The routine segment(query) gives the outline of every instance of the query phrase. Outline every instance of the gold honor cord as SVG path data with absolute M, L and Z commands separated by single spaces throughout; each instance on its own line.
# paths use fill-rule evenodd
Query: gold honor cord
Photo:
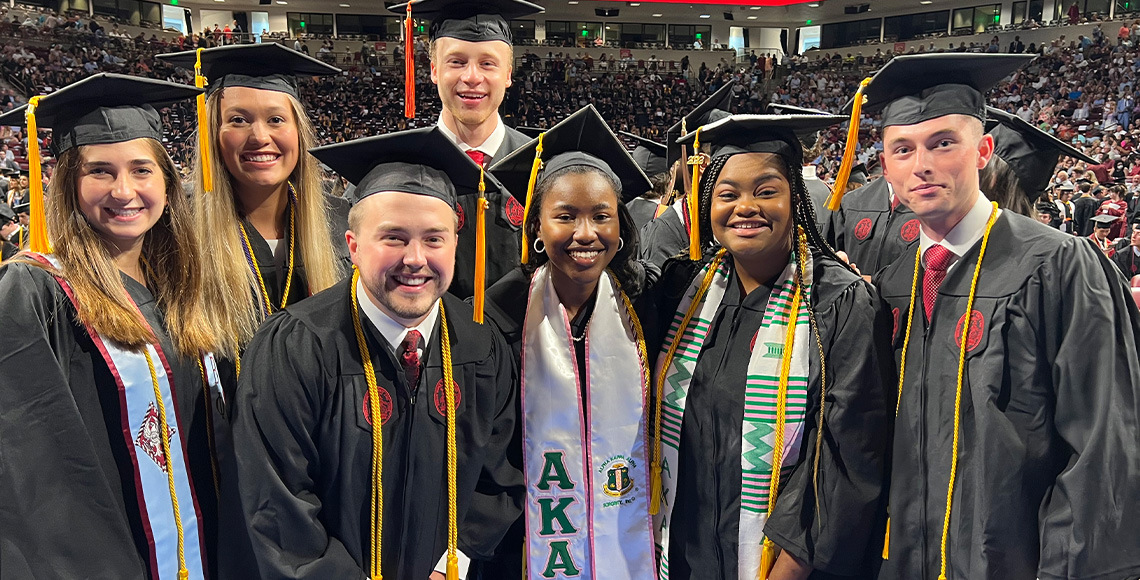
M 654 416 L 653 457 L 651 463 L 651 478 L 650 511 L 651 515 L 658 515 L 663 499 L 663 490 L 661 477 L 662 467 L 662 396 L 666 376 L 675 356 L 676 351 L 691 320 L 696 313 L 715 277 L 715 274 L 726 254 L 726 250 L 722 248 L 715 256 L 711 262 L 708 270 L 677 330 L 663 361 L 660 373 L 657 377 Z
M 947 557 L 949 529 L 958 460 L 961 400 L 968 338 L 977 286 L 983 260 L 992 228 L 998 216 L 998 206 L 996 202 L 991 202 L 992 208 L 984 230 L 977 263 L 973 272 L 961 334 L 955 400 L 951 464 L 940 548 L 940 571 L 939 580 L 947 580 L 948 556 Z M 921 248 L 916 255 L 915 275 L 913 279 L 908 314 L 907 328 L 904 340 L 901 364 L 905 364 L 905 358 L 909 343 L 911 325 L 914 315 L 915 298 L 918 281 L 918 264 L 921 257 Z M 889 554 L 889 538 L 890 520 L 888 516 L 886 539 L 883 554 L 885 560 Z M 900 401 L 905 373 L 905 366 L 900 366 L 899 395 Z M 897 404 L 896 417 L 898 412 Z
M 527 264 L 529 259 L 530 240 L 526 230 L 534 191 L 536 185 L 537 177 L 543 166 L 542 157 L 545 132 L 539 134 L 534 158 L 528 181 L 528 185 L 524 207 L 521 252 L 521 264 Z
M 170 450 L 170 439 L 165 407 L 160 388 L 154 364 L 148 348 L 144 347 L 143 352 L 148 365 L 155 397 L 159 411 L 160 429 L 160 438 L 167 465 L 165 470 L 167 475 L 168 484 L 177 534 L 178 574 L 179 580 L 187 580 L 189 576 L 185 561 L 184 546 L 184 531 L 180 516 L 180 512 L 173 474 L 173 461 Z M 208 414 L 211 409 L 207 409 Z
M 368 387 L 369 406 L 372 428 L 371 510 L 372 541 L 369 578 L 373 580 L 383 580 L 381 561 L 383 532 L 383 485 L 382 474 L 383 454 L 382 417 L 380 408 L 376 375 L 364 334 L 359 312 L 360 308 L 357 290 L 359 279 L 359 270 L 354 266 L 351 284 L 351 305 L 355 333 Z M 450 342 L 446 313 L 441 299 L 439 303 L 440 311 L 442 366 L 445 386 L 448 409 L 447 417 L 448 517 L 447 580 L 458 580 L 457 531 L 457 452 L 455 418 L 456 411 L 455 388 Z
M 274 307 L 271 301 L 259 266 L 246 230 L 243 223 L 238 222 L 241 231 L 245 250 L 248 256 L 250 264 L 259 284 L 259 300 L 267 317 L 274 312 Z M 295 227 L 295 204 L 290 196 L 289 209 L 289 243 L 288 266 L 286 274 L 286 280 L 281 303 L 278 310 L 283 309 L 287 306 L 295 262 L 295 256 L 294 252 L 296 236 Z M 294 191 L 290 183 L 289 185 L 290 192 Z

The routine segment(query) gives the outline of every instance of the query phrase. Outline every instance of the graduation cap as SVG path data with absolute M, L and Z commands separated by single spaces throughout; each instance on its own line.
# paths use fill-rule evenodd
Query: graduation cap
M 984 122 L 986 118 L 984 93 L 1036 57 L 1030 54 L 927 53 L 894 57 L 872 77 L 863 79 L 853 99 L 843 109 L 851 113 L 844 153 L 827 206 L 832 211 L 838 210 L 850 173 L 858 140 L 859 123 L 863 109 L 870 113 L 881 112 L 882 126 L 911 125 L 952 114 L 969 115 Z
M 1053 202 L 1047 201 L 1039 201 L 1035 203 L 1035 208 L 1038 213 L 1042 213 L 1050 215 L 1054 219 L 1060 218 L 1060 210 Z
M 719 111 L 723 117 L 730 111 L 735 79 L 732 79 L 702 102 L 678 122 L 666 131 L 667 163 L 671 167 L 683 154 L 682 148 L 677 142 L 681 137 L 698 127 L 711 121 L 710 116 L 714 111 Z
M 591 167 L 608 175 L 621 186 L 619 201 L 627 202 L 651 189 L 650 181 L 594 107 L 588 104 L 539 136 L 495 163 L 490 170 L 517 199 L 525 194 L 523 239 L 521 262 L 528 263 L 529 245 L 525 228 L 525 220 L 531 210 L 531 200 L 535 186 L 542 179 L 540 175 L 548 175 L 565 168 L 579 166 Z
M 56 156 L 77 146 L 118 143 L 143 138 L 162 141 L 162 121 L 156 109 L 200 94 L 201 90 L 190 86 L 157 80 L 110 73 L 99 73 L 67 86 L 49 95 L 32 97 L 27 104 L 0 116 L 0 125 L 21 125 L 20 120 L 26 120 L 28 132 L 28 149 L 30 193 L 30 241 L 32 252 L 51 252 L 44 218 L 41 159 L 37 134 L 40 126 L 53 129 L 52 150 Z
M 1044 132 L 1017 116 L 993 107 L 987 107 L 987 131 L 994 138 L 995 145 L 994 154 L 1008 164 L 1017 177 L 1025 192 L 1031 196 L 1046 189 L 1059 159 L 1062 155 L 1074 158 L 1096 166 L 1099 162 L 1068 144 Z
M 0 202 L 0 226 L 1 226 L 10 222 L 15 222 L 18 218 L 17 213 L 8 204 Z
M 867 168 L 866 164 L 860 163 L 852 168 L 848 181 L 864 185 L 868 183 L 870 172 Z
M 458 195 L 477 194 L 479 198 L 476 222 L 477 235 L 474 310 L 474 320 L 482 324 L 485 284 L 486 194 L 504 191 L 502 184 L 454 145 L 436 125 L 363 138 L 309 149 L 311 154 L 354 185 L 352 204 L 357 203 L 365 197 L 384 192 L 400 192 L 437 198 L 448 204 L 455 211 Z
M 666 163 L 667 153 L 667 145 L 624 131 L 618 133 L 636 142 L 636 147 L 631 153 L 632 158 L 648 177 L 667 172 L 670 166 Z
M 533 139 L 546 130 L 541 128 L 525 126 L 519 126 L 514 128 L 526 136 Z
M 545 11 L 543 7 L 524 0 L 413 0 L 389 6 L 389 10 L 398 14 L 403 12 L 405 20 L 405 116 L 410 119 L 415 117 L 414 66 L 414 45 L 413 18 L 433 19 L 429 29 L 429 39 L 434 40 L 441 37 L 449 37 L 470 42 L 499 41 L 512 45 L 509 21 Z
M 766 113 L 776 115 L 826 115 L 831 114 L 826 111 L 815 109 L 777 103 L 769 103 L 766 107 Z M 810 148 L 814 146 L 818 138 L 818 132 L 813 132 L 802 135 L 800 139 L 801 144 L 806 148 Z
M 1093 227 L 1108 228 L 1113 223 L 1121 219 L 1120 216 L 1116 216 L 1108 213 L 1099 213 L 1089 218 L 1094 222 L 1101 224 Z
M 25 201 L 19 204 L 15 204 L 12 209 L 17 215 L 22 214 L 30 214 L 30 201 Z
M 813 133 L 846 120 L 843 115 L 756 115 L 750 114 L 729 116 L 700 127 L 695 131 L 682 137 L 679 142 L 686 145 L 691 144 L 694 150 L 698 150 L 701 142 L 710 143 L 711 158 L 740 153 L 771 153 L 781 155 L 788 159 L 801 159 L 802 153 L 799 140 L 805 134 Z M 701 257 L 697 192 L 700 176 L 698 166 L 694 166 L 689 202 L 690 221 L 690 259 L 698 261 Z M 791 169 L 798 171 L 798 167 Z
M 296 77 L 326 76 L 340 74 L 340 69 L 278 43 L 231 45 L 156 55 L 156 58 L 185 69 L 195 71 L 197 75 L 205 78 L 209 93 L 228 87 L 243 87 L 284 92 L 300 100 Z

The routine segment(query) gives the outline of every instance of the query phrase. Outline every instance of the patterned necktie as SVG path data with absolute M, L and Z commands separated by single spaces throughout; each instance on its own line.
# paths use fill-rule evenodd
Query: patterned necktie
M 464 152 L 479 166 L 483 167 L 486 156 L 482 151 L 471 149 Z
M 401 344 L 400 357 L 409 386 L 414 389 L 417 384 L 420 373 L 420 357 L 418 353 L 418 347 L 422 334 L 416 330 L 409 330 Z
M 947 274 L 947 271 L 955 256 L 951 251 L 940 245 L 936 244 L 926 250 L 924 254 L 925 262 L 925 268 L 923 282 L 923 301 L 927 322 L 930 322 L 935 301 L 939 289 Z

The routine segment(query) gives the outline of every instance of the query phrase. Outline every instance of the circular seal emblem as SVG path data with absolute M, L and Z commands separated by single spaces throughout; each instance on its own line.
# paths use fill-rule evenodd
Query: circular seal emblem
M 392 413 L 393 405 L 391 397 L 387 390 L 379 386 L 377 388 L 382 426 L 390 420 Z M 371 409 L 369 392 L 366 390 L 363 400 L 362 410 L 366 422 L 370 425 L 372 424 L 371 417 Z
M 970 316 L 970 324 L 966 340 L 966 351 L 973 351 L 981 342 L 983 335 L 985 322 L 982 313 L 974 309 Z M 963 314 L 956 326 L 954 338 L 955 340 L 955 345 L 961 345 L 963 327 L 966 321 L 966 314 Z
M 603 492 L 612 497 L 622 497 L 631 491 L 634 487 L 634 483 L 629 473 L 630 467 L 626 462 L 618 460 L 611 463 L 606 471 L 606 482 L 603 486 Z
M 462 205 L 460 203 L 457 207 L 456 211 L 458 215 L 458 222 L 457 231 L 462 230 L 465 224 L 465 211 Z
M 892 335 L 892 339 L 897 338 L 899 327 L 900 310 L 897 307 L 892 309 L 893 326 Z
M 874 224 L 870 218 L 862 218 L 856 225 L 853 233 L 856 239 L 865 241 L 870 234 Z
M 444 379 L 441 378 L 437 383 L 434 390 L 433 397 L 436 410 L 442 416 L 447 416 L 447 406 L 446 393 L 444 389 Z M 456 409 L 461 401 L 461 392 L 458 384 L 453 381 L 453 385 Z
M 902 240 L 908 243 L 912 242 L 919 237 L 920 227 L 919 220 L 917 219 L 912 219 L 904 223 L 900 231 L 900 236 Z
M 505 213 L 508 220 L 512 225 L 517 227 L 523 225 L 524 213 L 524 207 L 512 196 L 507 196 L 505 208 Z

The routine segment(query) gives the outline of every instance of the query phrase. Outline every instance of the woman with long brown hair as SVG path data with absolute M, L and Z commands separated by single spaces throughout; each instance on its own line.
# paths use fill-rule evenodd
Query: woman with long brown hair
M 299 98 L 296 77 L 338 74 L 340 70 L 280 45 L 236 45 L 157 56 L 162 60 L 195 71 L 199 86 L 208 86 L 207 97 L 199 97 L 199 148 L 195 175 L 197 182 L 193 200 L 196 229 L 205 255 L 213 257 L 219 285 L 207 289 L 213 318 L 228 331 L 227 353 L 235 355 L 266 316 L 336 283 L 347 272 L 348 254 L 343 233 L 347 230 L 348 203 L 323 195 L 317 162 L 307 151 L 317 145 L 316 133 Z
M 185 85 L 100 73 L 0 117 L 0 123 L 27 121 L 32 135 L 37 123 L 54 128 L 53 148 L 59 162 L 45 200 L 39 189 L 39 153 L 34 138 L 29 144 L 33 171 L 31 250 L 0 264 L 0 397 L 0 486 L 0 576 L 7 578 L 105 576 L 119 578 L 205 578 L 216 571 L 218 480 L 214 434 L 224 437 L 222 376 L 212 354 L 228 337 L 208 318 L 205 291 L 209 277 L 175 168 L 162 145 L 161 120 L 154 108 L 193 96 L 201 91 Z

